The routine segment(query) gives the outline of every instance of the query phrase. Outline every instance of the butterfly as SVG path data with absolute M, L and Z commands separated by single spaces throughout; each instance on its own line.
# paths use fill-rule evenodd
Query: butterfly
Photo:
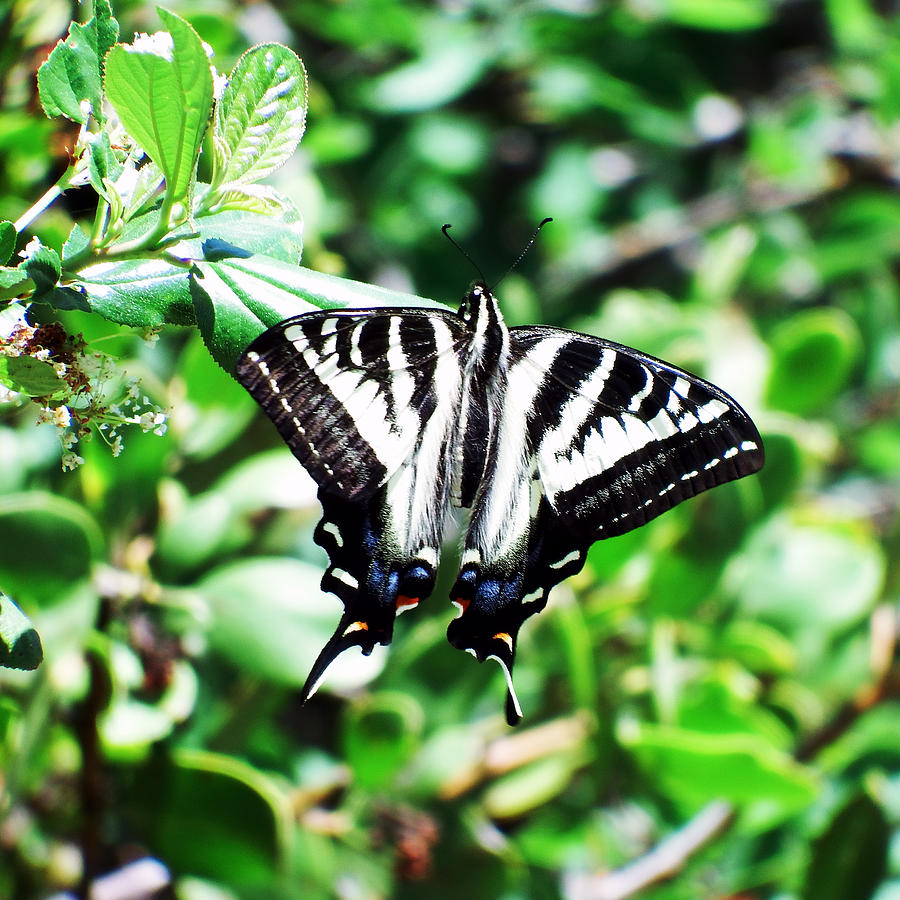
M 321 588 L 338 596 L 345 607 L 336 631 L 319 654 L 301 694 L 304 701 L 317 689 L 333 659 L 354 645 L 369 655 L 376 644 L 390 644 L 396 616 L 428 597 L 434 588 L 444 528 L 450 506 L 471 510 L 451 599 L 460 611 L 447 630 L 450 643 L 482 660 L 498 661 L 507 682 L 506 718 L 513 725 L 523 717 L 511 676 L 522 622 L 545 607 L 550 588 L 581 569 L 591 543 L 631 531 L 698 492 L 760 470 L 764 457 L 762 441 L 751 419 L 729 395 L 710 383 L 640 351 L 593 336 L 547 326 L 507 327 L 491 290 L 480 280 L 472 285 L 457 311 L 409 307 L 313 311 L 284 320 L 252 341 L 235 367 L 238 379 L 270 417 L 295 456 L 316 481 L 323 514 L 313 537 L 330 557 Z

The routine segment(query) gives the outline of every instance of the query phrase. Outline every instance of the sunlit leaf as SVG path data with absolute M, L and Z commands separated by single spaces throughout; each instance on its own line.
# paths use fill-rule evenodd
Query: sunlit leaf
M 94 4 L 95 14 L 86 24 L 70 23 L 68 38 L 59 42 L 38 71 L 38 87 L 41 103 L 48 117 L 62 115 L 83 125 L 91 114 L 102 119 L 101 86 L 104 58 L 118 36 L 118 23 L 112 16 L 108 0 L 101 0 Z M 88 103 L 87 110 L 81 105 L 84 100 Z
M 218 184 L 225 185 L 253 183 L 271 173 L 291 156 L 302 136 L 305 125 L 307 101 L 306 72 L 293 50 L 278 44 L 263 44 L 250 49 L 238 61 L 231 73 L 227 87 L 216 109 L 216 139 L 224 158 L 224 166 L 218 174 Z
M 171 199 L 180 200 L 187 195 L 212 106 L 213 86 L 209 63 L 200 38 L 187 22 L 174 14 L 160 8 L 160 16 L 171 31 L 139 36 L 133 44 L 113 46 L 106 58 L 105 91 L 125 127 L 163 172 Z
M 246 259 L 236 258 L 197 264 L 192 281 L 192 289 L 201 333 L 214 358 L 227 371 L 232 372 L 238 356 L 249 343 L 265 329 L 288 317 L 320 308 L 360 308 L 391 305 L 439 306 L 432 301 L 282 263 L 265 257 L 258 256 Z

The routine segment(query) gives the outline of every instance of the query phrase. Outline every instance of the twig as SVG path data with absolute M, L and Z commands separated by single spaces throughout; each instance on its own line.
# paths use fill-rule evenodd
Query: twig
M 571 900 L 624 900 L 653 885 L 672 877 L 682 870 L 692 856 L 729 827 L 735 815 L 734 807 L 725 800 L 715 800 L 708 804 L 681 828 L 665 839 L 643 856 L 625 866 L 599 875 L 573 874 L 567 878 L 565 894 Z
M 88 648 L 86 656 L 89 671 L 89 686 L 87 695 L 75 712 L 75 728 L 81 752 L 81 767 L 79 787 L 81 804 L 81 847 L 83 863 L 79 897 L 86 899 L 90 897 L 91 884 L 102 871 L 104 847 L 102 835 L 102 822 L 106 801 L 105 783 L 98 727 L 98 719 L 108 702 L 108 676 L 105 665 L 94 650 Z M 110 604 L 106 598 L 101 598 L 97 616 L 96 629 L 101 632 L 106 631 L 110 616 Z

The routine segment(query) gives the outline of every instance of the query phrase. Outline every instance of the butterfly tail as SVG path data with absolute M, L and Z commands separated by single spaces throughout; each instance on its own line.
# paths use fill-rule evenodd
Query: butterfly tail
M 301 705 L 306 703 L 315 693 L 322 682 L 329 667 L 342 652 L 354 646 L 360 646 L 364 655 L 370 655 L 376 643 L 389 644 L 391 639 L 391 633 L 370 633 L 368 627 L 360 627 L 363 623 L 357 621 L 351 610 L 347 610 L 334 634 L 323 647 L 312 667 L 300 694 Z

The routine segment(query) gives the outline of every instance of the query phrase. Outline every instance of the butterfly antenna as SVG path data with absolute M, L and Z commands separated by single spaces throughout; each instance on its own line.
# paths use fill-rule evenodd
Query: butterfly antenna
M 483 272 L 468 252 L 449 234 L 449 229 L 453 226 L 449 223 L 443 225 L 441 230 L 444 235 L 451 243 L 466 259 L 473 267 L 480 277 L 480 281 L 486 285 L 487 281 Z
M 553 221 L 552 217 L 546 217 L 538 224 L 530 238 L 526 243 L 518 256 L 496 283 L 492 287 L 492 291 L 518 266 L 531 248 L 543 227 L 550 222 Z

